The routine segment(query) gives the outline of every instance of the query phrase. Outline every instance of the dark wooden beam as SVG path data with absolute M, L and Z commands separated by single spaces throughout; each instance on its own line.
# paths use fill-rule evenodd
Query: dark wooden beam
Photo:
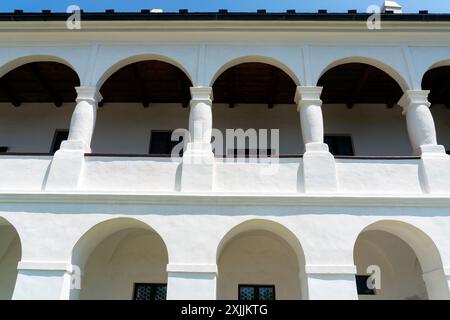
M 237 74 L 237 69 L 238 68 L 234 67 L 230 70 L 229 75 L 228 83 L 229 103 L 229 108 L 233 108 L 235 107 L 236 97 Z
M 48 80 L 44 77 L 37 67 L 36 64 L 29 64 L 29 69 L 34 77 L 40 82 L 46 92 L 51 98 L 56 107 L 61 107 L 62 105 L 62 100 L 59 95 L 53 88 L 50 84 Z
M 349 100 L 347 104 L 347 108 L 351 109 L 354 105 L 364 86 L 367 81 L 370 74 L 371 66 L 367 65 L 363 68 L 361 76 L 358 82 L 354 88 L 349 98 Z
M 177 86 L 178 84 L 180 94 L 182 98 L 182 106 L 183 108 L 187 108 L 190 104 L 191 97 L 189 87 L 190 89 L 190 83 L 185 77 L 181 79 L 179 78 L 177 81 Z
M 12 90 L 12 88 L 5 83 L 4 82 L 0 82 L 0 91 L 2 91 L 8 98 L 15 107 L 19 107 L 21 104 L 22 103 L 20 99 L 16 93 Z
M 267 89 L 268 97 L 268 108 L 270 109 L 274 107 L 274 104 L 276 93 L 278 89 L 278 82 L 277 73 L 278 69 L 276 67 L 272 66 L 270 70 L 270 76 L 269 85 Z
M 439 90 L 437 90 L 436 94 L 433 95 L 436 97 L 440 97 L 444 95 L 446 93 L 450 91 L 450 76 L 446 81 L 445 80 Z
M 143 107 L 145 108 L 149 107 L 150 101 L 149 103 L 149 98 L 147 94 L 146 89 L 138 68 L 136 64 L 133 64 L 132 67 L 133 74 L 135 79 L 135 81 L 138 87 Z

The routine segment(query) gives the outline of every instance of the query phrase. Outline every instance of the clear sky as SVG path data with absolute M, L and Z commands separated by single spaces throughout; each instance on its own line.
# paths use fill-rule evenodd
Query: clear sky
M 349 9 L 356 9 L 361 12 L 365 12 L 369 5 L 380 5 L 384 0 L 0 0 L 0 12 L 10 12 L 16 9 L 23 9 L 24 11 L 35 12 L 44 9 L 49 9 L 56 12 L 64 12 L 69 5 L 77 5 L 85 11 L 103 11 L 106 9 L 114 9 L 117 11 L 137 11 L 141 9 L 161 8 L 165 11 L 178 11 L 178 9 L 188 9 L 193 12 L 208 11 L 216 11 L 222 8 L 231 11 L 254 11 L 257 9 L 266 9 L 269 11 L 284 11 L 287 9 L 295 9 L 300 12 L 306 12 L 315 11 L 319 9 L 328 9 L 329 12 L 345 12 Z M 450 13 L 450 0 L 397 0 L 403 7 L 405 12 L 417 12 L 423 9 L 433 12 Z

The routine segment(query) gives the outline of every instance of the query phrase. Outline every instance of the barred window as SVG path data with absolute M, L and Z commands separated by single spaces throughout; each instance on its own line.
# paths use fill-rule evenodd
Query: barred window
M 275 300 L 275 285 L 239 285 L 239 300 L 267 301 Z
M 134 291 L 133 300 L 166 300 L 167 290 L 167 284 L 142 283 L 135 283 L 134 287 Z

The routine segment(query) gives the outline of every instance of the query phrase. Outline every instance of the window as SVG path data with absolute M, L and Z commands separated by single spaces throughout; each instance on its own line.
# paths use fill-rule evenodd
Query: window
M 275 285 L 239 285 L 239 300 L 245 300 L 262 301 L 275 300 Z
M 353 144 L 352 141 L 351 136 L 329 135 L 325 135 L 324 140 L 324 141 L 329 147 L 330 152 L 334 155 L 341 156 L 353 156 L 354 154 Z
M 180 137 L 178 141 L 172 141 L 171 139 L 173 131 L 152 131 L 151 134 L 150 143 L 149 154 L 156 155 L 169 155 L 172 153 L 172 149 L 178 144 L 183 141 L 183 137 Z M 182 150 L 179 155 L 182 156 Z
M 67 130 L 56 130 L 54 136 L 53 141 L 50 152 L 53 153 L 54 153 L 60 149 L 61 142 L 64 141 L 68 139 L 69 131 Z
M 228 155 L 231 156 L 237 157 L 238 156 L 244 156 L 247 158 L 251 156 L 263 156 L 262 152 L 263 150 L 259 149 L 251 149 L 245 148 L 247 149 L 230 149 Z M 265 151 L 264 156 L 269 156 L 269 157 L 274 153 L 272 149 L 268 149 L 266 150 Z
M 166 300 L 167 290 L 167 284 L 142 283 L 135 283 L 134 285 L 134 289 L 133 300 Z
M 356 279 L 357 291 L 358 295 L 375 295 L 375 291 L 374 289 L 370 289 L 367 285 L 367 282 L 370 276 L 368 275 L 356 275 Z
M 0 146 L 0 153 L 4 153 L 8 151 L 9 148 L 5 146 Z

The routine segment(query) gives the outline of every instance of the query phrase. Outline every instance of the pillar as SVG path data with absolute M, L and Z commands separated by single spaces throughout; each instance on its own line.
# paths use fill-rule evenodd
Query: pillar
M 305 268 L 308 284 L 308 298 L 311 300 L 357 300 L 358 298 L 355 277 L 356 271 L 356 267 L 352 265 L 334 265 L 330 266 L 322 265 L 307 265 Z
M 169 264 L 167 268 L 168 273 L 168 277 L 167 300 L 216 300 L 217 265 L 191 265 Z
M 214 161 L 214 156 L 211 143 L 212 135 L 212 87 L 191 87 L 190 90 L 192 98 L 190 102 L 189 131 L 189 139 L 183 157 L 181 183 L 181 191 L 210 191 L 213 187 Z
M 440 269 L 429 271 L 423 273 L 423 277 L 427 290 L 428 295 L 428 299 L 433 300 L 450 300 L 450 293 L 449 289 L 448 280 L 444 270 Z
M 72 269 L 70 264 L 64 262 L 46 261 L 21 261 L 18 265 L 18 274 L 12 300 L 68 300 L 70 296 L 71 280 Z
M 97 104 L 102 98 L 96 87 L 75 87 L 78 95 L 76 100 L 77 104 L 72 116 L 68 140 L 61 142 L 61 148 L 54 155 L 45 187 L 46 191 L 67 191 L 76 190 L 84 161 L 84 154 L 91 152 L 91 141 L 95 125 L 96 118 Z
M 450 167 L 450 157 L 446 155 L 445 148 L 441 145 L 437 145 L 436 132 L 433 118 L 429 108 L 431 104 L 428 100 L 429 90 L 411 90 L 406 91 L 398 103 L 403 109 L 403 113 L 406 117 L 407 127 L 409 137 L 414 154 L 421 156 L 420 167 L 423 188 L 426 193 L 445 194 L 450 192 L 450 170 L 445 169 Z
M 305 87 L 299 86 L 296 91 L 295 100 L 297 104 L 297 110 L 300 115 L 301 128 L 305 150 L 302 161 L 302 172 L 303 182 L 298 184 L 302 186 L 302 191 L 309 193 L 328 193 L 337 191 L 336 171 L 334 158 L 329 151 L 328 147 L 324 142 L 323 118 L 321 109 L 322 103 L 320 99 L 322 91 L 322 87 Z

